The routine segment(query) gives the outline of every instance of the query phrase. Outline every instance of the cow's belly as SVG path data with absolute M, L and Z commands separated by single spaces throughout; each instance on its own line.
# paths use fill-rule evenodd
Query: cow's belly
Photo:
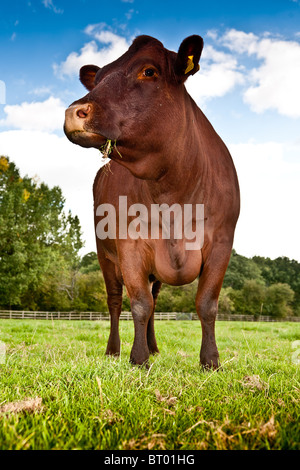
M 164 283 L 172 285 L 182 285 L 191 283 L 199 274 L 201 269 L 202 259 L 201 250 L 185 250 L 185 241 L 179 240 L 176 243 L 164 240 L 149 241 L 142 240 L 127 242 L 118 240 L 117 244 L 111 241 L 106 240 L 98 243 L 98 252 L 101 244 L 101 249 L 105 255 L 105 257 L 114 263 L 116 268 L 116 273 L 119 273 L 120 281 L 126 283 L 127 277 L 134 273 L 135 279 L 138 272 L 144 273 L 145 268 L 148 275 L 154 275 L 156 279 Z
M 164 283 L 172 285 L 178 285 L 189 284 L 199 275 L 202 262 L 201 250 L 185 250 L 185 243 L 181 241 L 173 245 L 170 242 L 160 241 L 155 248 L 154 267 L 154 271 L 153 273 L 157 279 Z

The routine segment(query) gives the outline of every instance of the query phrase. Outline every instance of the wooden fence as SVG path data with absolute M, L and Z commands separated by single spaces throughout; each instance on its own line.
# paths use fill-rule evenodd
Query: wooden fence
M 0 312 L 0 319 L 25 319 L 48 320 L 88 320 L 92 321 L 107 320 L 111 319 L 108 312 L 54 312 L 28 311 L 22 311 L 4 310 Z M 177 312 L 165 312 L 161 313 L 155 313 L 155 318 L 159 320 L 176 320 Z M 122 312 L 120 318 L 122 320 L 131 320 L 132 318 L 131 312 Z
M 4 310 L 0 312 L 0 319 L 25 319 L 48 320 L 88 320 L 92 321 L 109 320 L 109 316 L 108 312 L 52 312 L 30 311 L 22 311 Z M 255 321 L 274 322 L 283 321 L 298 322 L 300 321 L 300 317 L 291 317 L 281 318 L 270 316 L 259 316 L 255 317 L 251 315 L 242 315 L 236 314 L 232 315 L 222 314 L 218 314 L 217 320 L 224 321 Z M 172 312 L 155 312 L 155 320 L 198 320 L 198 317 L 196 313 Z M 123 320 L 131 320 L 132 318 L 131 312 L 122 312 L 120 319 Z

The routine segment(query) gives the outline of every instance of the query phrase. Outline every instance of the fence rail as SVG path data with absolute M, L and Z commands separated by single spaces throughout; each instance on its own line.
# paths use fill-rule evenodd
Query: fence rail
M 52 312 L 30 311 L 24 311 L 4 310 L 0 312 L 0 319 L 25 319 L 48 320 L 88 320 L 92 321 L 109 320 L 109 312 Z M 298 322 L 300 321 L 300 317 L 287 317 L 283 318 L 270 316 L 262 316 L 242 315 L 236 314 L 232 315 L 222 314 L 217 314 L 217 320 L 222 321 L 255 321 L 274 322 L 283 321 Z M 198 320 L 198 316 L 196 313 L 174 312 L 155 312 L 155 320 Z M 122 320 L 131 320 L 132 318 L 131 312 L 122 312 L 120 318 Z

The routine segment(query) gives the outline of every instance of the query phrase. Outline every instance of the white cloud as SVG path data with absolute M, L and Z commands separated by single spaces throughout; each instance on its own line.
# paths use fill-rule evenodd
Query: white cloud
M 259 44 L 257 55 L 258 58 L 262 58 L 264 61 L 263 65 L 253 70 L 251 76 L 254 83 L 244 94 L 244 99 L 254 111 L 260 113 L 270 109 L 275 109 L 281 114 L 289 117 L 296 118 L 300 118 L 300 44 L 290 41 L 283 41 L 264 39 Z
M 4 82 L 5 81 L 0 80 L 0 104 L 5 104 L 6 102 L 6 86 Z
M 299 178 L 300 174 L 300 163 L 298 158 L 300 146 L 277 142 L 268 142 L 260 143 L 251 142 L 247 143 L 235 144 L 228 145 L 236 167 L 240 185 L 241 195 L 241 212 L 237 226 L 234 245 L 237 251 L 247 256 L 259 255 L 274 258 L 280 256 L 287 256 L 300 261 L 299 235 L 300 231 L 300 220 L 298 216 L 299 210 L 298 206 L 300 198 Z
M 66 199 L 66 211 L 71 210 L 73 215 L 78 215 L 84 233 L 83 238 L 87 242 L 83 252 L 96 251 L 94 230 L 92 186 L 96 174 L 102 163 L 100 152 L 95 149 L 84 149 L 68 141 L 66 137 L 60 137 L 46 132 L 36 131 L 13 130 L 0 133 L 0 154 L 9 156 L 11 160 L 15 162 L 22 175 L 33 177 L 37 175 L 40 180 L 52 187 L 56 185 L 60 186 Z
M 233 55 L 218 51 L 209 45 L 204 49 L 202 58 L 200 63 L 201 67 L 200 72 L 189 78 L 186 85 L 188 90 L 191 95 L 200 105 L 204 104 L 206 100 L 216 97 L 220 97 L 231 91 L 235 86 L 244 82 L 243 70 L 242 69 Z
M 250 86 L 244 91 L 244 100 L 254 112 L 261 113 L 269 109 L 276 110 L 279 114 L 293 118 L 300 118 L 300 44 L 295 41 L 289 41 L 278 38 L 271 38 L 269 33 L 260 38 L 252 33 L 246 33 L 242 31 L 230 30 L 221 37 L 220 41 L 233 52 L 240 54 L 246 53 L 250 56 L 253 55 L 262 62 L 260 66 L 254 68 L 248 72 L 248 77 L 250 81 Z
M 43 5 L 47 8 L 52 10 L 54 13 L 59 14 L 63 14 L 64 12 L 64 10 L 58 8 L 53 4 L 53 0 L 42 0 Z
M 127 13 L 125 13 L 126 18 L 129 20 L 131 19 L 135 11 L 134 9 L 130 9 Z
M 15 129 L 32 130 L 47 131 L 52 132 L 56 130 L 62 130 L 64 121 L 65 109 L 66 108 L 59 98 L 55 98 L 51 96 L 46 101 L 40 102 L 30 102 L 32 103 L 25 102 L 19 105 L 7 105 L 3 108 L 6 115 L 5 119 L 0 120 L 0 126 Z
M 42 86 L 43 87 L 38 87 L 30 91 L 29 94 L 36 95 L 36 96 L 49 95 L 51 93 L 51 89 L 50 87 Z
M 245 53 L 252 54 L 257 52 L 257 46 L 260 38 L 252 33 L 247 33 L 233 29 L 231 29 L 224 34 L 218 41 L 218 43 L 223 45 L 229 49 L 233 52 L 236 52 L 240 54 Z
M 79 54 L 76 52 L 72 52 L 68 55 L 67 59 L 59 64 L 54 64 L 53 66 L 55 75 L 60 78 L 64 78 L 66 76 L 70 77 L 75 75 L 79 76 L 79 71 L 82 66 L 89 64 L 93 64 L 97 65 L 99 58 L 99 52 L 95 41 L 91 41 L 82 47 Z
M 85 33 L 93 37 L 93 40 L 87 43 L 81 48 L 80 52 L 72 52 L 68 55 L 67 59 L 59 64 L 54 64 L 53 68 L 55 73 L 59 78 L 70 77 L 75 75 L 78 76 L 80 68 L 84 65 L 90 64 L 94 64 L 102 67 L 118 58 L 127 51 L 129 44 L 124 37 L 116 35 L 115 33 L 103 29 L 105 25 L 102 23 L 98 23 L 100 24 L 88 25 L 85 30 Z M 96 40 L 103 46 L 99 49 Z

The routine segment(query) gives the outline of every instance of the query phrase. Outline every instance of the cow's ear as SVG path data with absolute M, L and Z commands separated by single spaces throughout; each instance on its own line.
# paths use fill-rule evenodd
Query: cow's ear
M 95 87 L 95 77 L 97 73 L 100 69 L 98 66 L 92 65 L 86 65 L 81 68 L 79 77 L 82 84 L 90 91 Z
M 175 72 L 177 77 L 180 82 L 184 82 L 190 75 L 193 75 L 200 69 L 199 62 L 203 47 L 203 38 L 197 35 L 193 35 L 188 37 L 184 39 L 180 46 L 175 63 Z

